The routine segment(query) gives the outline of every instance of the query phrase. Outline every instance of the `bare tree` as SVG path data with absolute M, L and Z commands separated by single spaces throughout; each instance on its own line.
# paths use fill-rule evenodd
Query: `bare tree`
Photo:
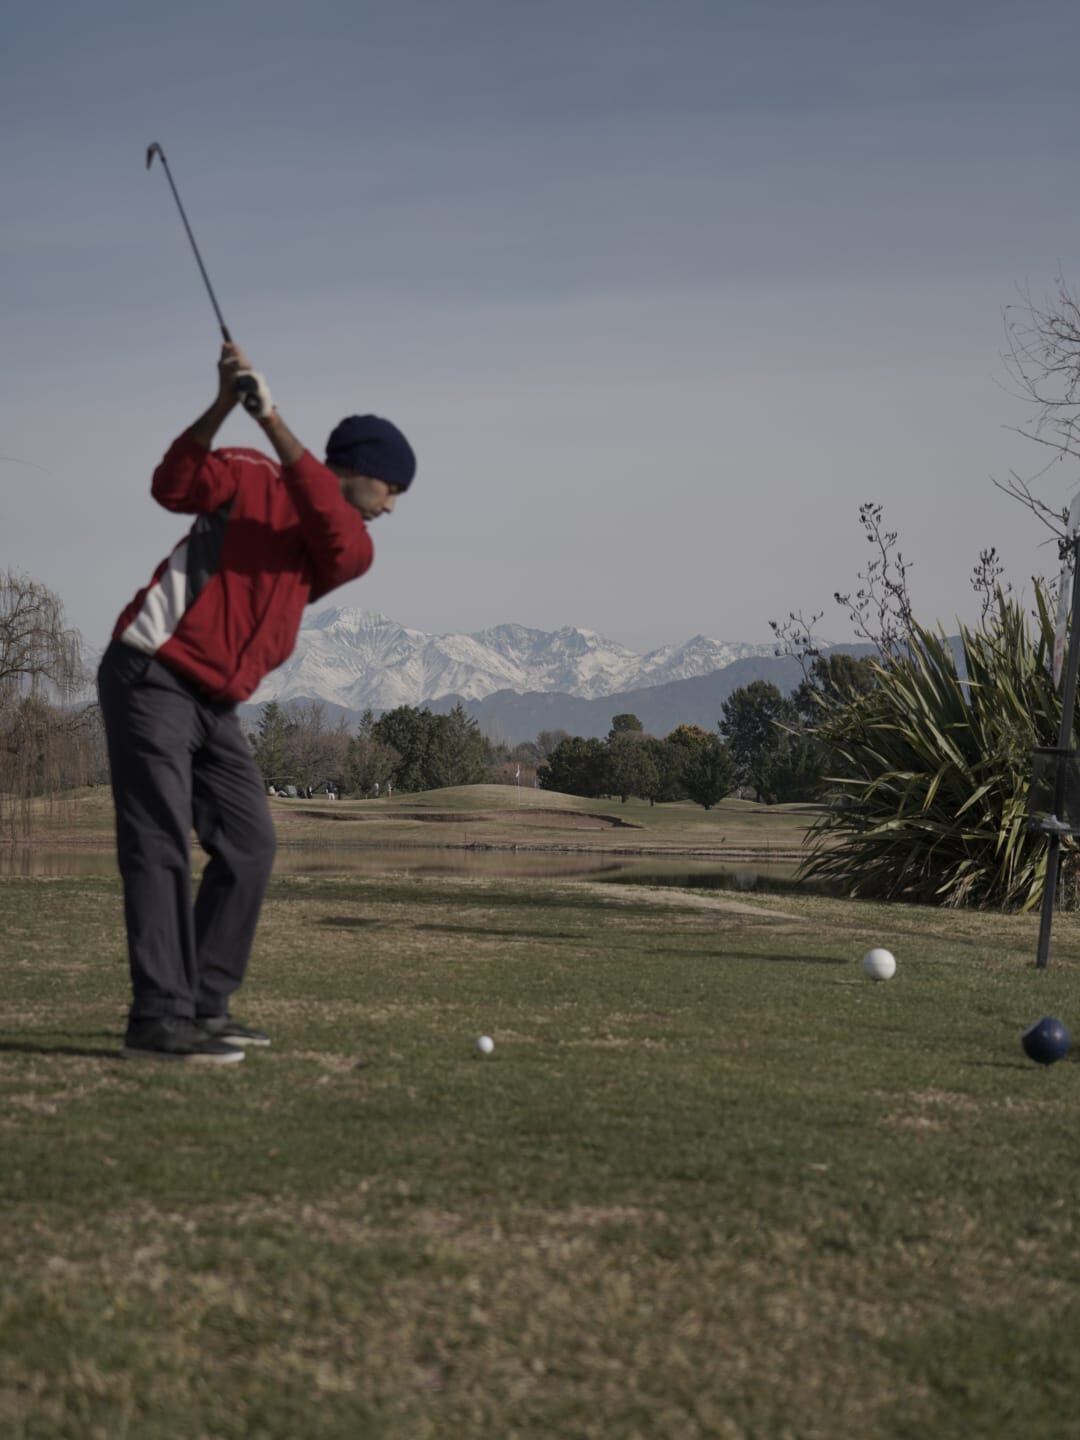
M 1005 320 L 1007 341 L 1006 364 L 1022 398 L 1033 406 L 1035 416 L 1029 425 L 1017 427 L 1018 432 L 1046 449 L 1050 463 L 1070 457 L 1080 458 L 1080 306 L 1062 277 L 1058 277 L 1056 299 L 1039 305 L 1025 292 L 1021 304 L 1006 307 Z
M 290 729 L 289 734 L 290 767 L 298 783 L 306 788 L 323 786 L 329 780 L 339 782 L 344 773 L 351 735 L 343 716 L 333 725 L 327 718 L 325 703 L 317 699 L 291 704 L 289 712 Z
M 78 632 L 66 626 L 62 601 L 41 583 L 9 569 L 0 578 L 0 704 L 14 695 L 30 693 L 65 703 L 70 701 L 85 681 L 81 660 L 81 646 Z
M 13 838 L 30 838 L 34 798 L 54 798 L 64 787 L 85 782 L 89 770 L 100 762 L 100 738 L 96 733 L 95 716 L 88 707 L 72 708 L 86 681 L 79 633 L 67 626 L 61 600 L 43 584 L 10 569 L 0 575 L 0 826 Z
M 371 735 L 358 734 L 349 742 L 342 772 L 346 789 L 351 794 L 365 797 L 371 794 L 377 784 L 385 794 L 386 784 L 392 780 L 395 772 L 402 760 L 400 752 Z
M 813 629 L 822 618 L 824 611 L 819 611 L 807 618 L 801 610 L 789 612 L 787 619 L 783 621 L 769 620 L 769 626 L 773 632 L 776 645 L 773 656 L 794 658 L 799 663 L 805 681 L 807 680 L 814 661 L 820 657 L 819 643 Z
M 1044 464 L 1027 480 L 1012 471 L 1005 482 L 994 480 L 995 485 L 1025 506 L 1060 539 L 1065 537 L 1066 510 L 1059 504 L 1049 504 L 1032 489 L 1058 465 L 1080 459 L 1080 305 L 1063 278 L 1058 277 L 1056 297 L 1039 304 L 1025 291 L 1020 303 L 1005 308 L 1006 349 L 1004 359 L 1016 395 L 1030 406 L 1033 415 L 1029 423 L 1012 428 L 1042 449 Z
M 540 730 L 536 743 L 539 760 L 547 760 L 562 741 L 570 739 L 569 732 L 563 729 Z
M 857 578 L 863 583 L 854 593 L 834 593 L 835 602 L 847 611 L 856 635 L 875 645 L 882 657 L 887 660 L 894 658 L 902 651 L 911 635 L 914 620 L 907 584 L 907 575 L 910 565 L 897 548 L 898 532 L 882 530 L 883 506 L 869 501 L 860 506 L 859 516 L 865 537 L 875 553 Z
M 999 580 L 1005 571 L 995 546 L 980 550 L 979 559 L 971 574 L 971 586 L 976 595 L 981 597 L 981 621 L 985 622 L 999 595 L 1009 594 L 1012 590 L 1011 583 L 1006 582 L 1002 588 Z

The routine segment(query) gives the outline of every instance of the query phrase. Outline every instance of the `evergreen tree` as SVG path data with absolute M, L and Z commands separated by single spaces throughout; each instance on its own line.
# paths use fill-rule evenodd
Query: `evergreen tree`
M 596 798 L 605 793 L 607 754 L 604 744 L 599 739 L 584 739 L 580 737 L 568 737 L 557 745 L 544 765 L 538 771 L 539 784 L 543 789 L 592 798 Z
M 733 789 L 734 769 L 729 749 L 718 736 L 706 734 L 704 741 L 687 748 L 682 774 L 682 784 L 689 799 L 709 810 Z
M 659 778 L 654 760 L 646 745 L 644 735 L 628 727 L 611 733 L 606 744 L 607 758 L 604 775 L 604 790 L 618 795 L 623 803 L 631 796 L 645 797 L 656 789 Z
M 719 730 L 728 742 L 735 780 L 738 785 L 748 785 L 760 792 L 762 778 L 770 762 L 769 757 L 780 741 L 780 725 L 796 718 L 793 706 L 772 683 L 757 681 L 735 690 L 723 704 Z
M 417 792 L 429 788 L 428 779 L 435 718 L 429 711 L 403 705 L 385 713 L 371 726 L 371 733 L 374 738 L 397 751 L 401 758 L 399 766 L 394 770 L 393 783 L 403 791 Z
M 458 704 L 446 715 L 432 717 L 433 721 L 425 768 L 426 788 L 441 788 L 480 783 L 486 778 L 490 747 L 480 731 L 478 723 Z
M 827 750 L 813 735 L 796 730 L 784 730 L 779 735 L 775 747 L 759 754 L 754 775 L 755 788 L 760 799 L 766 804 L 814 801 L 821 795 L 825 785 L 824 777 L 827 766 Z
M 791 697 L 793 709 L 805 724 L 814 725 L 822 719 L 821 701 L 829 705 L 846 704 L 858 696 L 869 693 L 875 683 L 874 661 L 869 657 L 854 657 L 840 652 L 815 658 L 805 679 Z
M 651 804 L 675 801 L 686 797 L 682 787 L 681 774 L 684 757 L 677 744 L 671 744 L 669 738 L 661 739 L 647 735 L 641 742 L 651 763 L 651 767 L 646 776 L 646 787 L 643 791 L 643 797 L 649 799 Z
M 253 746 L 253 754 L 265 783 L 294 782 L 292 744 L 295 727 L 277 701 L 270 701 L 262 707 Z

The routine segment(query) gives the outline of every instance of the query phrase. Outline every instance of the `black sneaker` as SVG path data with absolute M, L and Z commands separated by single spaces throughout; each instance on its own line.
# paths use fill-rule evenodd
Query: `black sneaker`
M 219 1039 L 213 1037 L 189 1018 L 167 1016 L 129 1023 L 120 1054 L 125 1059 L 156 1060 L 206 1064 L 228 1064 L 244 1058 L 243 1052 Z
M 265 1033 L 246 1026 L 229 1014 L 216 1016 L 199 1016 L 195 1023 L 204 1033 L 233 1047 L 269 1047 L 271 1043 L 270 1037 Z

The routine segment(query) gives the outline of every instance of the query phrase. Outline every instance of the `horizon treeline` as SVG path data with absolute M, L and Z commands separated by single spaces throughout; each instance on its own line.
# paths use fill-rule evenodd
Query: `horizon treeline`
M 398 791 L 410 793 L 478 783 L 518 784 L 590 798 L 647 799 L 652 804 L 688 800 L 708 808 L 733 792 L 769 803 L 816 800 L 824 793 L 828 754 L 813 732 L 817 696 L 869 689 L 870 663 L 845 655 L 815 659 L 803 684 L 789 697 L 763 680 L 738 689 L 723 702 L 715 731 L 683 723 L 661 737 L 647 733 L 636 715 L 617 714 L 605 739 L 578 737 L 563 730 L 544 730 L 533 740 L 512 745 L 488 739 L 460 704 L 444 715 L 404 704 L 377 717 L 368 709 L 353 729 L 343 717 L 332 723 L 321 701 L 265 704 L 250 738 L 255 758 L 268 787 L 363 797 Z

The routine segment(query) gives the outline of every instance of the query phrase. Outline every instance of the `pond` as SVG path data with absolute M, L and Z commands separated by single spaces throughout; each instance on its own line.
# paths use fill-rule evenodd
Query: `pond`
M 746 892 L 803 888 L 795 878 L 797 866 L 791 862 L 713 860 L 657 855 L 628 857 L 587 854 L 408 847 L 373 849 L 342 846 L 279 848 L 274 874 L 318 876 L 428 876 L 509 879 L 567 879 Z M 0 876 L 111 877 L 117 874 L 115 855 L 110 848 L 100 846 L 60 849 L 0 845 Z

